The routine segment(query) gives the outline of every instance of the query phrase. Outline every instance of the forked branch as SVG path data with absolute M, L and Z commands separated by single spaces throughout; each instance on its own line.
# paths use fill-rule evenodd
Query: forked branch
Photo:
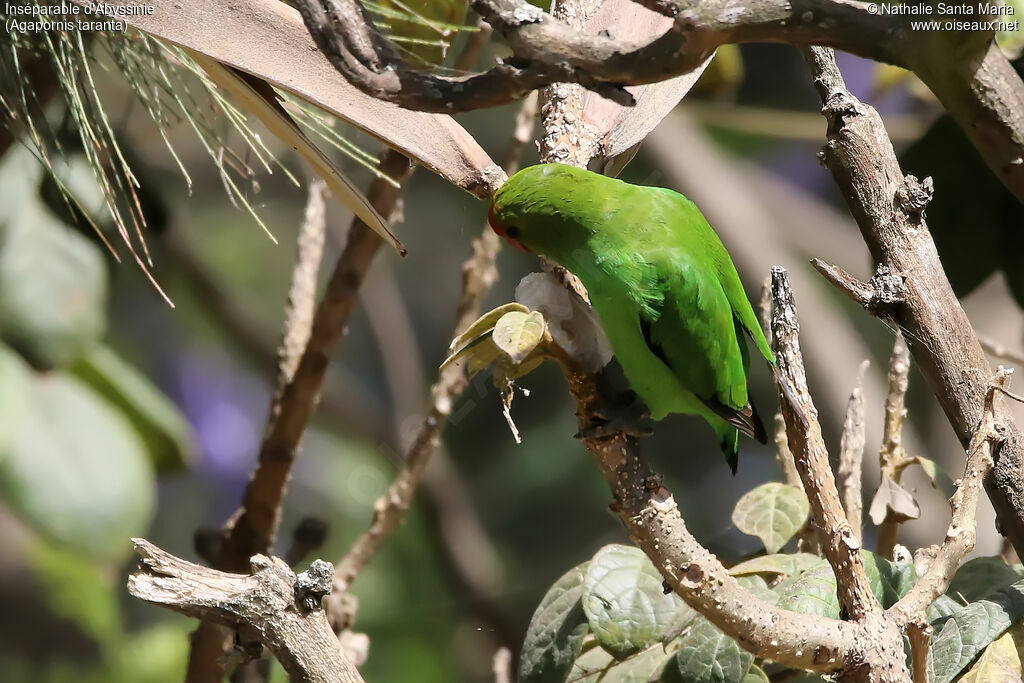
M 926 224 L 924 211 L 931 193 L 931 184 L 903 174 L 878 112 L 856 99 L 847 89 L 830 50 L 813 47 L 805 53 L 812 70 L 830 133 L 821 158 L 835 178 L 874 260 L 877 272 L 868 285 L 836 268 L 816 264 L 829 280 L 868 310 L 900 328 L 917 365 L 928 382 L 963 445 L 967 447 L 981 421 L 992 371 L 977 337 L 948 282 Z M 1018 552 L 1024 551 L 1024 455 L 1021 432 L 1010 415 L 1000 416 L 1004 442 L 999 460 L 984 483 L 996 510 L 1002 532 L 1011 540 Z

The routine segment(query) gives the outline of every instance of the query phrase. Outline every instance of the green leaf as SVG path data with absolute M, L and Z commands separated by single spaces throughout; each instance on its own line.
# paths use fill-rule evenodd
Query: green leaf
M 35 365 L 42 368 L 62 367 L 72 361 L 102 337 L 106 327 L 107 274 L 101 253 L 89 240 L 61 223 L 37 201 L 20 201 L 20 212 L 9 216 L 6 223 L 0 225 L 0 336 Z
M 1021 650 L 1024 645 L 1024 625 L 1019 623 L 995 640 L 985 649 L 972 667 L 959 679 L 960 683 L 983 683 L 1020 681 L 1024 678 L 1022 666 Z
M 537 347 L 543 339 L 546 325 L 542 314 L 536 311 L 530 313 L 516 312 L 510 312 L 501 317 L 496 324 L 492 333 L 492 337 L 498 349 L 505 353 L 514 364 L 522 363 Z
M 45 598 L 51 612 L 78 625 L 83 632 L 99 643 L 110 645 L 122 633 L 121 614 L 118 598 L 121 589 L 118 573 L 102 567 L 93 560 L 41 540 L 36 540 L 29 549 L 28 559 L 43 589 L 40 594 Z
M 586 574 L 582 599 L 582 605 L 592 632 L 607 651 L 620 660 L 632 655 L 663 639 L 683 601 L 673 593 L 664 593 L 663 578 L 644 553 L 638 548 L 620 545 L 608 545 L 597 552 L 590 562 Z
M 779 606 L 798 612 L 820 615 L 835 619 L 840 618 L 840 608 L 836 592 L 836 581 L 830 565 L 823 559 L 797 576 L 781 583 L 774 589 L 780 596 Z M 861 553 L 872 592 L 883 608 L 888 608 L 902 597 L 917 581 L 918 577 L 912 563 L 894 563 L 863 549 Z
M 983 599 L 972 603 L 950 616 L 933 624 L 935 632 L 932 638 L 928 664 L 931 680 L 937 683 L 948 683 L 961 673 L 988 645 L 1005 632 L 1024 614 L 1024 581 L 1019 581 L 991 594 Z
M 148 526 L 154 507 L 154 477 L 143 445 L 126 421 L 98 395 L 73 379 L 58 373 L 35 377 L 22 397 L 24 403 L 17 422 L 11 425 L 9 415 L 0 415 L 0 422 L 8 422 L 0 432 L 11 430 L 7 446 L 0 454 L 0 495 L 34 527 L 74 550 L 96 558 L 119 559 L 130 551 L 129 537 L 141 534 Z M 1 368 L 12 363 L 13 354 L 0 347 Z
M 703 617 L 694 622 L 693 627 L 680 638 L 680 647 L 672 661 L 666 666 L 658 680 L 664 683 L 703 683 L 707 682 L 740 683 L 748 673 L 753 662 L 753 655 L 741 649 L 739 645 Z
M 782 608 L 798 612 L 823 616 L 837 620 L 841 614 L 836 591 L 836 581 L 830 565 L 823 559 L 798 575 L 779 584 L 775 590 L 780 596 L 779 604 Z
M 938 465 L 935 461 L 919 456 L 917 456 L 911 459 L 911 463 L 919 465 L 928 477 L 934 487 L 942 492 L 947 499 L 951 497 L 957 488 L 950 476 L 943 470 Z
M 155 467 L 161 471 L 181 470 L 192 459 L 196 450 L 196 440 L 190 425 L 177 407 L 143 375 L 106 346 L 98 345 L 81 357 L 71 369 L 72 373 L 112 404 L 132 425 L 145 443 Z
M 774 554 L 755 557 L 733 566 L 728 572 L 734 576 L 739 576 L 751 574 L 758 574 L 779 575 L 785 578 L 792 577 L 821 562 L 822 558 L 816 555 L 808 553 L 794 553 L 790 554 Z
M 768 553 L 776 553 L 797 533 L 806 520 L 809 512 L 809 503 L 803 491 L 797 487 L 776 482 L 769 482 L 754 489 L 743 496 L 736 505 L 732 517 L 733 523 L 743 532 L 761 539 Z
M 742 680 L 741 683 L 769 683 L 770 680 L 765 672 L 758 665 L 752 665 L 747 673 Z
M 780 595 L 770 588 L 767 582 L 762 576 L 754 575 L 737 577 L 737 583 L 752 593 L 757 597 L 768 604 L 775 605 L 779 603 Z
M 496 324 L 506 313 L 513 312 L 529 313 L 530 309 L 521 304 L 513 302 L 498 307 L 482 315 L 464 332 L 455 338 L 451 343 L 449 350 L 450 355 L 455 354 L 467 345 L 492 332 Z
M 574 683 L 648 683 L 673 655 L 667 652 L 662 644 L 658 643 L 621 661 L 617 660 L 603 648 L 595 646 L 585 650 L 575 663 L 571 672 L 565 680 Z
M 964 607 L 964 603 L 947 594 L 941 596 L 934 602 L 930 605 L 926 611 L 926 618 L 929 623 L 933 623 L 945 617 L 947 617 L 957 612 Z
M 518 680 L 522 683 L 560 683 L 564 681 L 580 651 L 584 637 L 588 631 L 587 620 L 580 601 L 588 563 L 584 563 L 570 570 L 556 581 L 547 592 L 536 609 L 528 627 L 520 659 Z
M 1024 578 L 1024 566 L 1019 564 L 1012 566 L 1007 565 L 1000 557 L 978 557 L 967 562 L 958 568 L 950 583 L 947 594 L 964 602 L 968 603 L 976 601 L 998 589 L 1003 588 Z
M 481 316 L 467 330 L 452 341 L 449 350 L 449 355 L 441 365 L 440 370 L 460 360 L 468 359 L 468 373 L 471 378 L 500 358 L 502 353 L 494 342 L 493 333 L 495 326 L 502 317 L 511 312 L 530 313 L 529 309 L 521 304 L 513 302 L 498 307 Z

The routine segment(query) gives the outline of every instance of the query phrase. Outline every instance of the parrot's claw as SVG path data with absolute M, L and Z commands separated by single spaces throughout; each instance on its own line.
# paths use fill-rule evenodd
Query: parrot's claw
M 648 408 L 635 392 L 629 391 L 617 397 L 613 402 L 594 411 L 591 424 L 583 428 L 574 436 L 580 440 L 610 437 L 620 433 L 639 438 L 648 437 L 653 434 L 653 426 Z

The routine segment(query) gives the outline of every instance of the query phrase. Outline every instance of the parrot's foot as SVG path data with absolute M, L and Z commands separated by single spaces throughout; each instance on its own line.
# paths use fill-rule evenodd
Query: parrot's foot
M 634 391 L 627 391 L 614 398 L 609 405 L 594 411 L 591 424 L 583 428 L 574 437 L 578 439 L 606 438 L 620 433 L 639 438 L 651 436 L 653 432 L 653 423 L 650 418 L 649 409 Z

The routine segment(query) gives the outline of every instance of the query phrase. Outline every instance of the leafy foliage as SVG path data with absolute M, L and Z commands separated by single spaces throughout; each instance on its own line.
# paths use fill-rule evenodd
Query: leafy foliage
M 630 546 L 609 545 L 601 549 L 589 562 L 581 599 L 590 629 L 604 649 L 620 660 L 637 653 L 662 639 L 680 606 L 680 600 L 675 594 L 662 590 L 663 578 L 643 552 Z
M 698 620 L 681 641 L 679 649 L 658 680 L 665 683 L 691 683 L 741 681 L 747 674 L 753 662 L 754 657 L 740 648 L 736 642 L 729 638 L 704 618 Z
M 27 153 L 20 149 L 4 161 L 0 179 L 17 197 L 0 208 L 0 492 L 8 505 L 45 537 L 59 541 L 63 550 L 100 563 L 121 560 L 130 549 L 129 538 L 145 531 L 155 510 L 155 465 L 180 467 L 192 448 L 192 433 L 183 416 L 161 393 L 111 350 L 99 344 L 106 327 L 107 273 L 99 247 L 67 226 L 40 199 L 37 192 L 43 173 L 39 167 L 26 161 Z M 77 196 L 103 202 L 88 175 L 76 175 L 72 184 Z
M 992 593 L 933 624 L 934 631 L 928 662 L 930 678 L 938 683 L 947 683 L 953 680 L 992 643 L 1024 615 L 1024 581 L 1019 581 Z
M 767 674 L 751 655 L 673 593 L 666 595 L 661 575 L 640 549 L 612 544 L 599 550 L 591 560 L 571 570 L 552 586 L 534 616 L 523 649 L 522 681 L 681 681 L 751 683 L 767 680 Z M 1024 616 L 1024 565 L 1008 566 L 998 557 L 973 559 L 961 566 L 951 582 L 949 592 L 931 604 L 926 615 L 934 628 L 928 666 L 934 681 L 945 683 L 963 675 L 962 681 L 1015 680 L 1021 675 L 1021 630 L 1010 628 Z M 729 570 L 750 593 L 784 609 L 840 620 L 841 616 L 835 576 L 827 560 L 807 552 L 775 553 L 750 558 Z M 755 488 L 738 502 L 734 516 L 737 524 L 765 535 L 767 543 L 784 545 L 807 516 L 806 500 L 801 491 L 779 484 L 768 484 Z M 873 595 L 886 610 L 906 594 L 920 578 L 911 562 L 893 562 L 862 549 L 862 556 Z M 778 671 L 778 665 L 769 663 L 771 671 Z M 812 675 L 805 680 L 823 680 Z
M 539 604 L 531 620 L 523 646 L 519 669 L 519 680 L 523 683 L 539 683 L 563 681 L 579 654 L 588 625 L 580 600 L 588 563 L 584 563 L 567 572 L 553 584 Z
M 38 200 L 35 191 L 42 173 L 37 167 L 26 172 L 28 152 L 19 150 L 7 156 L 0 168 L 0 183 L 11 189 L 13 196 L 0 211 L 0 338 L 17 348 L 36 366 L 45 369 L 67 365 L 102 336 L 106 326 L 107 273 L 102 257 L 91 242 L 62 223 Z
M 768 553 L 776 553 L 797 533 L 806 521 L 809 511 L 809 503 L 803 491 L 795 486 L 773 482 L 769 482 L 758 487 L 744 495 L 737 504 L 732 515 L 733 523 L 743 532 L 761 539 Z

